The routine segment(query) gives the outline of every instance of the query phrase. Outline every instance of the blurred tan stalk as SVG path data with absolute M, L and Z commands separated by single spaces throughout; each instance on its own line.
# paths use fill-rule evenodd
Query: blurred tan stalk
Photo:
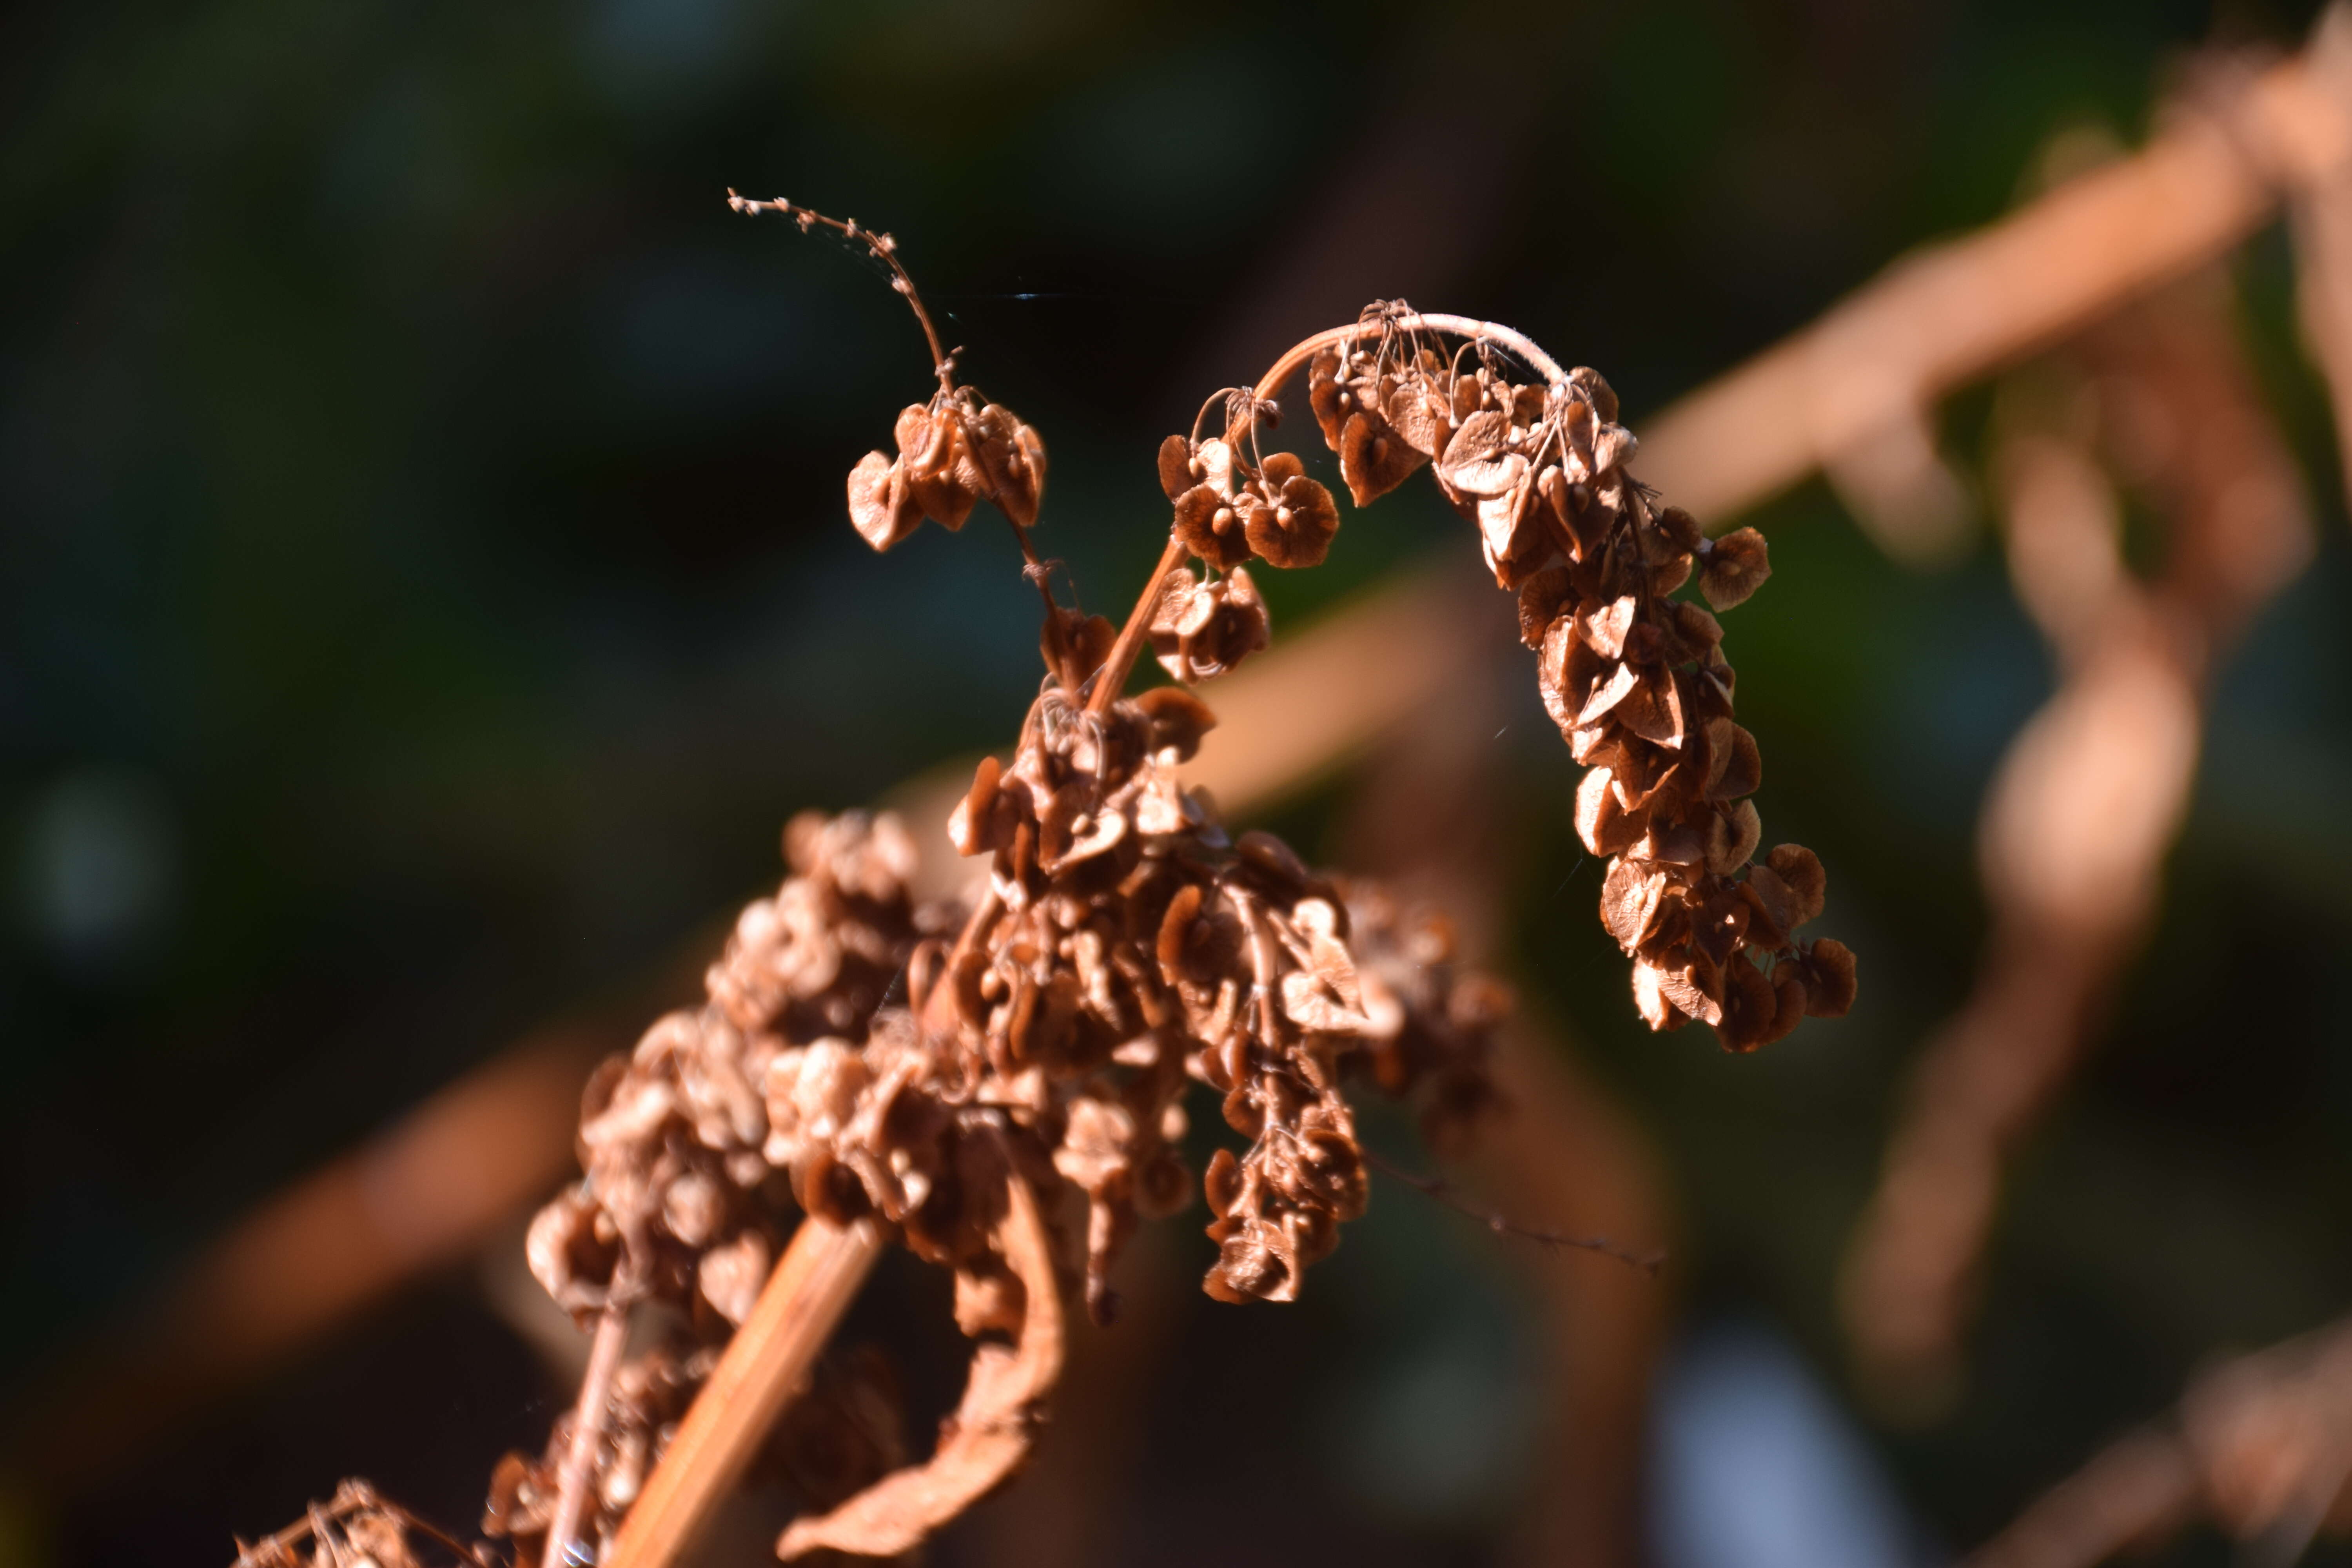
M 1968 1568 L 2087 1568 L 2123 1552 L 2149 1552 L 2200 1518 L 2215 1524 L 2244 1545 L 2243 1562 L 2278 1565 L 2295 1562 L 2317 1533 L 2352 1532 L 2352 1324 L 2342 1323 L 2225 1363 L 2194 1380 L 2173 1416 L 2126 1434 L 2045 1495 L 1968 1560 Z
M 1979 862 L 1994 923 L 1976 987 L 1961 1012 L 1923 1052 L 1888 1149 L 1884 1173 L 1848 1257 L 1840 1305 L 1866 1387 L 1892 1409 L 1927 1413 L 1957 1390 L 1959 1342 L 2007 1153 L 2058 1088 L 2092 1035 L 2096 1010 L 2158 909 L 2161 864 L 2186 813 L 2212 665 L 2263 602 L 2304 566 L 2312 550 L 2310 518 L 2293 459 L 2263 405 L 2239 342 L 2233 299 L 2222 276 L 2210 272 L 2172 287 L 2085 335 L 2047 376 L 2012 381 L 2000 404 L 1996 469 L 2011 571 L 2020 599 L 2050 642 L 2062 672 L 2059 691 L 2016 738 L 1991 786 L 1980 823 Z M 2100 453 L 2166 520 L 2168 558 L 2155 581 L 2142 583 L 2124 562 L 2122 507 Z

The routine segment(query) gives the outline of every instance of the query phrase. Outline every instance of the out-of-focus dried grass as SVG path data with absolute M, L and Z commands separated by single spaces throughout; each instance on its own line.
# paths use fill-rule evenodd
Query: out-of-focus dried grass
M 1645 471 L 1711 527 L 1825 468 L 1881 544 L 1898 558 L 1931 561 L 1952 548 L 1952 508 L 1928 427 L 1928 413 L 1948 393 L 2064 339 L 2132 299 L 2225 253 L 2267 221 L 2289 192 L 2344 192 L 2352 164 L 2352 97 L 2342 87 L 2343 13 L 2331 7 L 2308 54 L 2260 69 L 2226 73 L 2137 155 L 2073 179 L 1986 230 L 1908 255 L 1811 325 L 1676 404 L 1642 430 Z
M 1990 789 L 1980 827 L 1980 865 L 1994 924 L 1975 992 L 1923 1054 L 1843 1279 L 1843 1314 L 1866 1386 L 1892 1409 L 1938 1409 L 1957 1388 L 1960 1341 L 2008 1149 L 2052 1097 L 2091 1037 L 2102 999 L 2157 910 L 2161 863 L 2183 816 L 2200 748 L 2205 689 L 2214 658 L 2311 554 L 2311 521 L 2293 459 L 2263 405 L 2239 342 L 2234 300 L 2222 276 L 2210 272 L 2173 286 L 2084 336 L 2047 374 L 2004 388 L 1996 466 L 2011 570 L 2020 598 L 2051 643 L 2062 670 L 2061 689 L 2016 738 Z M 2109 468 L 2146 497 L 2166 523 L 2168 558 L 2156 580 L 2143 583 L 2125 564 L 2122 508 Z
M 2247 1546 L 2244 1561 L 2283 1564 L 2297 1561 L 2316 1533 L 2352 1534 L 2352 1323 L 2340 1323 L 2265 1351 L 2224 1363 L 2194 1380 L 2173 1415 L 2122 1436 L 2042 1498 L 1968 1560 L 1969 1568 L 2088 1568 L 2119 1553 L 2149 1552 L 2201 1518 Z

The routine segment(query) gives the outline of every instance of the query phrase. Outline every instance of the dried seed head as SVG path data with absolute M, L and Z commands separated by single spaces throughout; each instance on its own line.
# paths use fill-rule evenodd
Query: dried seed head
M 1270 635 L 1266 610 L 1245 568 L 1235 566 L 1223 578 L 1199 584 L 1188 571 L 1179 570 L 1167 580 L 1149 628 L 1156 657 L 1172 677 L 1190 685 L 1227 672 L 1249 654 L 1267 646 Z

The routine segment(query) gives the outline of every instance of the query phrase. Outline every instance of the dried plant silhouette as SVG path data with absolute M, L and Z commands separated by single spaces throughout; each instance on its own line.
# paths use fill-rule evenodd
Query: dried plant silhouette
M 1759 748 L 1734 719 L 1735 677 L 1717 619 L 1769 575 L 1764 541 L 1751 529 L 1713 542 L 1627 471 L 1634 447 L 1606 384 L 1501 326 L 1383 302 L 1293 347 L 1253 386 L 1221 390 L 1158 455 L 1172 516 L 1166 550 L 1121 626 L 1061 604 L 1032 541 L 1048 465 L 1036 432 L 959 377 L 889 235 L 731 192 L 733 205 L 841 235 L 885 267 L 921 325 L 939 384 L 848 477 L 851 521 L 880 551 L 930 521 L 958 531 L 984 500 L 1009 521 L 1043 606 L 1044 679 L 1008 760 L 984 759 L 947 829 L 955 850 L 988 867 L 968 900 L 916 899 L 917 845 L 890 814 L 795 817 L 784 835 L 792 875 L 742 913 L 696 1009 L 669 1014 L 589 1083 L 578 1135 L 586 1177 L 540 1212 L 528 1238 L 533 1274 L 594 1336 L 579 1397 L 538 1458 L 509 1455 L 495 1476 L 485 1528 L 524 1563 L 667 1563 L 747 1466 L 782 1464 L 771 1431 L 886 1239 L 954 1274 L 956 1322 L 979 1342 L 964 1394 L 929 1459 L 908 1466 L 869 1410 L 886 1396 L 853 1377 L 793 1409 L 832 1463 L 788 1471 L 807 1505 L 777 1550 L 899 1555 L 1003 1482 L 1025 1458 L 1065 1358 L 1065 1289 L 1101 1322 L 1117 1312 L 1109 1269 L 1138 1223 L 1187 1207 L 1197 1181 L 1181 1153 L 1192 1087 L 1211 1089 L 1242 1149 L 1219 1148 L 1198 1177 L 1219 1251 L 1203 1284 L 1221 1301 L 1288 1300 L 1366 1204 L 1370 1163 L 1348 1095 L 1359 1085 L 1417 1102 L 1433 1142 L 1456 1142 L 1494 1102 L 1485 1061 L 1507 994 L 1457 963 L 1448 925 L 1362 881 L 1314 869 L 1269 834 L 1230 834 L 1179 773 L 1216 718 L 1191 689 L 1267 647 L 1270 626 L 1249 568 L 1319 564 L 1341 522 L 1339 503 L 1294 453 L 1271 448 L 1281 388 L 1304 369 L 1315 420 L 1360 508 L 1426 468 L 1476 534 L 1496 584 L 1513 592 L 1545 703 L 1586 773 L 1574 801 L 1578 835 L 1607 864 L 1600 915 L 1633 964 L 1633 1001 L 1654 1030 L 1704 1021 L 1728 1050 L 1748 1051 L 1852 1005 L 1855 962 L 1841 943 L 1796 934 L 1822 909 L 1826 875 L 1811 851 L 1785 844 L 1758 860 Z M 1176 684 L 1125 695 L 1146 643 Z M 1612 1242 L 1525 1230 L 1535 1238 L 1628 1254 Z M 656 1323 L 657 1342 L 629 1354 L 633 1326 Z

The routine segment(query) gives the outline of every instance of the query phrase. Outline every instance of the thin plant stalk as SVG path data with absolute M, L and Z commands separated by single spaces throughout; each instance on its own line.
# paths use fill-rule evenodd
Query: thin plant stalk
M 804 1217 L 746 1320 L 730 1342 L 618 1530 L 603 1568 L 671 1568 L 688 1550 L 718 1500 L 730 1490 L 791 1399 L 803 1387 L 817 1357 L 881 1252 L 883 1233 L 870 1217 L 843 1226 L 815 1215 Z

